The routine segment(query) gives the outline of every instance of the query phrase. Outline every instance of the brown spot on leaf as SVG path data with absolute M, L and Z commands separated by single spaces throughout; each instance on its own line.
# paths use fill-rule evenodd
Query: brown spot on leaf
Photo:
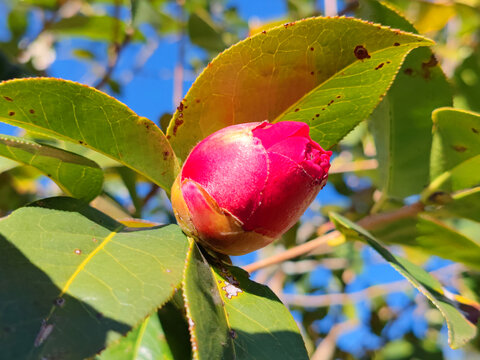
M 77 255 L 81 255 L 82 253 L 82 251 L 81 250 L 77 248 L 77 249 L 74 250 L 74 253 Z
M 12 102 L 13 100 L 13 99 L 7 96 L 3 96 L 6 101 Z
M 354 50 L 354 54 L 357 59 L 362 60 L 371 57 L 368 52 L 366 48 L 362 45 L 357 45 Z
M 200 99 L 195 99 L 196 104 L 197 103 L 200 103 Z
M 166 138 L 169 139 L 172 137 L 169 135 L 167 135 Z
M 163 154 L 163 160 L 166 160 L 170 154 L 169 151 L 164 151 Z
M 184 106 L 183 102 L 180 102 L 179 106 L 177 108 L 178 111 L 181 112 L 184 110 Z
M 422 70 L 423 72 L 422 77 L 426 79 L 429 79 L 431 76 L 430 68 L 435 67 L 438 63 L 438 61 L 434 55 L 432 54 L 428 61 L 422 62 Z
M 404 71 L 405 74 L 411 76 L 413 73 L 413 69 L 409 68 L 406 68 Z
M 297 112 L 301 109 L 297 108 L 293 111 L 296 112 Z
M 10 116 L 14 116 L 15 114 L 15 112 L 13 111 L 11 111 L 7 114 Z
M 30 109 L 29 112 L 30 114 L 34 114 L 35 113 L 34 109 Z
M 381 64 L 380 62 L 379 66 L 378 64 L 376 68 L 375 66 L 375 70 L 381 69 L 384 65 L 383 61 Z
M 309 73 L 312 75 L 314 75 L 315 74 L 313 70 L 312 72 Z
M 341 95 L 337 95 L 336 98 L 339 99 L 341 98 Z
M 84 143 L 85 145 L 84 141 L 80 140 L 79 141 L 78 140 L 79 144 L 83 145 Z
M 284 24 L 284 27 L 287 28 L 287 27 L 295 25 L 295 22 L 292 22 Z
M 471 128 L 472 132 L 475 132 L 473 133 L 478 134 L 479 132 L 479 130 L 475 128 Z
M 400 46 L 400 43 L 396 42 L 392 45 L 396 46 Z
M 264 29 L 262 32 L 262 34 L 266 34 L 267 33 Z
M 315 113 L 315 117 L 317 117 L 317 118 L 321 115 L 317 113 L 316 115 Z
M 326 105 L 329 106 L 334 103 L 334 100 L 332 100 L 334 99 L 330 100 L 330 102 Z
M 184 119 L 183 121 L 180 116 L 179 117 L 175 119 L 173 130 L 173 135 L 176 136 L 177 131 L 179 126 L 180 126 L 184 123 Z M 180 115 L 182 115 L 181 113 Z
M 385 63 L 389 64 L 392 62 L 388 61 Z
M 455 151 L 460 152 L 464 152 L 468 149 L 464 146 L 460 145 L 453 145 L 452 147 Z
M 326 110 L 324 109 L 326 108 L 322 108 L 322 111 Z
M 314 47 L 310 47 L 310 50 L 313 51 L 314 51 Z

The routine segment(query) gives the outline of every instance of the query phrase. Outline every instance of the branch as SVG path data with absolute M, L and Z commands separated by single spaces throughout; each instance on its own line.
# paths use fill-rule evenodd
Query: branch
M 334 231 L 316 238 L 303 244 L 294 247 L 273 256 L 245 266 L 244 269 L 248 272 L 252 272 L 262 268 L 280 263 L 309 253 L 314 250 L 318 253 L 324 253 L 329 251 L 330 247 L 329 242 L 341 236 L 340 231 Z M 366 217 L 359 221 L 358 224 L 368 230 L 376 229 L 380 225 L 387 224 L 399 220 L 416 216 L 419 212 L 423 211 L 424 207 L 423 203 L 419 202 L 405 206 L 397 210 L 385 213 L 372 215 Z
M 108 57 L 108 61 L 106 70 L 103 76 L 94 86 L 95 88 L 100 89 L 107 84 L 111 80 L 111 76 L 117 65 L 119 60 L 120 55 L 124 49 L 130 42 L 133 36 L 133 29 L 130 27 L 127 28 L 123 41 L 119 44 L 117 40 L 120 34 L 120 11 L 121 1 L 117 0 L 115 2 L 115 10 L 114 18 L 118 21 L 114 24 L 113 35 L 113 39 L 109 50 Z
M 353 162 L 343 163 L 339 163 L 335 161 L 332 163 L 332 167 L 329 171 L 330 174 L 339 173 L 359 171 L 370 170 L 376 169 L 378 166 L 378 161 L 375 159 L 369 159 L 367 160 L 361 160 Z
M 337 338 L 343 333 L 347 332 L 359 324 L 357 319 L 353 319 L 340 323 L 335 324 L 327 335 L 318 346 L 311 358 L 311 360 L 324 360 L 333 359 L 335 351 Z
M 348 303 L 352 303 L 385 295 L 394 292 L 403 292 L 413 286 L 411 284 L 407 279 L 397 281 L 384 284 L 374 285 L 359 291 L 348 293 L 341 293 L 318 295 L 305 295 L 281 294 L 282 300 L 286 305 L 317 308 L 315 307 L 326 307 L 336 305 L 343 305 Z M 462 268 L 459 264 L 451 264 L 431 272 L 429 273 L 438 277 L 447 274 L 451 274 L 453 272 Z
M 261 260 L 257 262 L 244 266 L 243 269 L 248 272 L 253 272 L 262 268 L 280 263 L 284 261 L 289 260 L 308 253 L 314 250 L 319 250 L 325 248 L 326 251 L 328 251 L 330 247 L 328 244 L 329 241 L 337 238 L 342 235 L 338 231 L 334 231 L 324 235 L 316 238 L 303 244 L 294 247 L 287 250 L 283 252 Z
M 174 68 L 173 81 L 173 105 L 175 109 L 178 106 L 183 97 L 183 88 L 185 60 L 185 53 L 186 39 L 185 26 L 183 26 L 181 31 L 179 35 L 180 37 L 178 47 L 178 56 L 177 61 Z M 177 5 L 178 3 L 180 13 L 180 17 L 182 24 L 185 24 L 185 15 L 183 7 L 184 5 L 184 1 L 177 0 Z
M 368 298 L 373 298 L 385 295 L 392 292 L 403 292 L 411 286 L 405 279 L 393 282 L 379 285 L 375 285 L 359 291 L 348 293 L 339 293 L 319 295 L 301 295 L 283 294 L 282 299 L 285 305 L 307 307 L 326 307 L 336 305 L 343 305 L 347 303 L 352 303 L 359 302 Z
M 148 192 L 143 200 L 143 207 L 145 207 L 150 200 L 157 194 L 160 188 L 158 185 L 154 184 L 152 184 L 149 192 Z

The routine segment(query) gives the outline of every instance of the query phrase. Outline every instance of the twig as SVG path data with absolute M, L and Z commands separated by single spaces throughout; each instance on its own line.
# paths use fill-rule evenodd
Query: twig
M 159 189 L 160 189 L 158 185 L 154 184 L 152 184 L 150 190 L 147 194 L 143 200 L 143 206 L 144 208 L 149 201 L 151 199 L 158 193 Z
M 342 235 L 338 231 L 334 231 L 324 235 L 316 238 L 303 244 L 297 246 L 289 249 L 283 252 L 261 260 L 257 262 L 244 266 L 244 270 L 248 272 L 253 272 L 262 268 L 280 263 L 284 261 L 289 260 L 308 253 L 318 248 L 323 247 L 329 248 L 328 242 Z
M 174 68 L 173 81 L 173 105 L 175 109 L 178 106 L 183 96 L 183 88 L 185 60 L 185 53 L 186 39 L 185 28 L 183 27 L 179 35 L 180 36 L 178 48 L 178 56 L 177 61 Z M 184 4 L 184 1 L 176 0 L 180 10 L 180 18 L 182 23 L 185 23 L 185 16 L 183 8 Z
M 259 261 L 245 266 L 244 269 L 248 272 L 252 272 L 267 266 L 274 265 L 309 253 L 314 250 L 318 250 L 321 252 L 330 250 L 329 242 L 341 236 L 340 231 L 333 231 L 329 233 L 316 238 L 312 240 L 265 259 Z M 405 206 L 397 210 L 385 213 L 372 215 L 366 217 L 359 221 L 358 224 L 368 230 L 372 230 L 379 226 L 399 220 L 416 216 L 419 212 L 423 211 L 424 207 L 423 203 L 418 202 L 411 205 Z
M 35 42 L 43 33 L 50 29 L 51 26 L 55 23 L 58 18 L 59 12 L 62 6 L 60 1 L 56 1 L 56 6 L 53 10 L 50 17 L 46 18 L 45 11 L 43 11 L 43 17 L 42 26 L 38 33 L 25 44 L 24 44 L 22 48 L 17 55 L 17 59 L 22 59 L 25 55 L 27 51 L 31 44 Z
M 345 163 L 336 164 L 338 163 L 334 161 L 330 170 L 329 171 L 330 174 L 337 173 L 341 173 L 358 171 L 371 170 L 378 168 L 378 161 L 375 159 L 369 159 L 367 160 L 362 160 L 353 162 Z
M 133 29 L 130 27 L 127 28 L 123 40 L 120 44 L 116 42 L 119 37 L 120 33 L 120 11 L 121 1 L 117 0 L 115 2 L 115 9 L 114 18 L 117 20 L 114 24 L 113 33 L 113 37 L 109 52 L 108 59 L 107 67 L 105 72 L 101 79 L 94 86 L 95 88 L 100 89 L 107 84 L 111 80 L 111 76 L 117 65 L 119 60 L 120 55 L 124 49 L 129 43 L 133 36 Z
M 354 328 L 358 323 L 358 319 L 354 319 L 339 323 L 334 325 L 326 337 L 322 341 L 318 346 L 311 358 L 311 360 L 326 360 L 333 359 L 335 351 L 337 338 L 342 334 Z
M 290 305 L 306 307 L 324 307 L 336 305 L 342 305 L 351 302 L 358 302 L 370 298 L 378 297 L 389 293 L 399 291 L 397 292 L 403 291 L 411 286 L 405 279 L 393 282 L 379 285 L 375 285 L 359 291 L 348 293 L 339 293 L 319 295 L 301 295 L 283 294 L 282 299 L 286 305 Z
M 342 305 L 347 303 L 358 302 L 369 298 L 373 298 L 385 295 L 394 292 L 404 291 L 412 286 L 406 279 L 383 284 L 374 285 L 359 291 L 348 293 L 341 293 L 318 295 L 304 295 L 280 294 L 282 300 L 286 305 L 290 305 L 306 307 L 325 307 L 335 305 Z M 462 269 L 458 264 L 451 264 L 431 272 L 429 273 L 432 275 L 440 276 L 444 274 L 450 274 L 457 269 Z
M 337 14 L 340 16 L 346 15 L 351 12 L 352 12 L 357 9 L 359 5 L 359 1 L 357 0 L 355 0 L 350 2 L 345 6 L 346 7 Z

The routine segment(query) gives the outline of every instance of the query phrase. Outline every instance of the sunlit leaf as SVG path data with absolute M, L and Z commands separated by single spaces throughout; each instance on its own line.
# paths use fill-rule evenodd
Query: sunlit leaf
M 123 104 L 99 91 L 77 83 L 56 79 L 37 78 L 7 81 L 0 84 L 0 121 L 23 128 L 34 133 L 74 142 L 100 152 L 135 170 L 168 191 L 178 171 L 177 160 L 165 136 L 153 122 L 136 114 Z
M 414 24 L 420 33 L 424 33 L 441 30 L 456 13 L 455 8 L 455 4 L 451 3 L 447 3 L 415 0 L 412 4 L 409 10 L 410 16 L 415 19 Z
M 251 37 L 233 46 L 214 59 L 194 83 L 174 115 L 167 133 L 178 156 L 183 159 L 197 142 L 211 133 L 228 125 L 265 120 L 274 121 L 293 120 L 310 124 L 312 137 L 327 149 L 336 143 L 371 113 L 390 85 L 405 55 L 415 47 L 432 45 L 431 41 L 426 38 L 354 19 L 342 18 L 311 18 L 271 29 Z
M 0 345 L 2 356 L 8 359 L 42 358 L 81 359 L 92 356 L 139 324 L 145 317 L 168 300 L 181 281 L 188 244 L 181 230 L 175 225 L 161 227 L 135 228 L 126 227 L 80 201 L 70 198 L 52 198 L 39 201 L 30 206 L 18 210 L 0 221 L 0 274 L 11 274 L 0 278 L 0 316 L 2 323 L 0 330 Z
M 183 287 L 193 350 L 195 359 L 308 359 L 304 343 L 296 325 L 290 313 L 268 287 L 256 283 L 248 279 L 248 273 L 238 268 L 225 265 L 211 266 L 196 245 L 192 240 L 187 260 L 188 264 L 184 273 Z
M 1 157 L 0 160 L 0 173 L 7 171 L 17 166 L 18 166 L 18 162 L 10 160 L 11 159 Z
M 442 285 L 432 276 L 420 267 L 399 256 L 392 254 L 385 248 L 368 232 L 359 226 L 340 215 L 332 213 L 329 215 L 336 226 L 346 237 L 365 241 L 375 250 L 396 270 L 402 275 L 417 289 L 431 301 L 440 311 L 448 324 L 449 344 L 452 348 L 457 348 L 463 345 L 476 335 L 476 326 L 466 319 L 445 295 Z
M 418 193 L 429 183 L 429 167 L 432 132 L 431 114 L 434 109 L 444 106 L 452 106 L 452 90 L 435 57 L 430 49 L 420 48 L 412 51 L 406 58 L 390 89 L 381 103 L 374 111 L 371 117 L 371 128 L 374 135 L 380 172 L 382 179 L 382 189 L 384 196 L 402 197 Z M 415 28 L 402 16 L 389 7 L 377 1 L 371 0 L 364 0 L 361 4 L 358 12 L 360 16 L 366 19 L 406 31 L 416 32 Z
M 174 359 L 165 337 L 164 331 L 160 322 L 158 315 L 155 313 L 148 317 L 124 338 L 109 348 L 95 359 L 99 360 L 172 360 Z
M 42 145 L 32 141 L 23 138 L 4 135 L 0 135 L 0 156 L 15 160 L 23 164 L 32 166 L 39 170 L 58 184 L 60 188 L 68 194 L 77 198 L 89 201 L 99 195 L 102 189 L 103 179 L 103 172 L 97 164 L 90 160 L 76 154 L 46 145 Z
M 480 173 L 478 170 L 480 167 L 480 115 L 475 113 L 451 108 L 440 108 L 433 112 L 434 135 L 432 147 L 431 170 L 431 177 L 432 183 L 429 189 L 435 190 L 439 189 L 450 190 L 458 190 L 473 186 L 480 183 Z

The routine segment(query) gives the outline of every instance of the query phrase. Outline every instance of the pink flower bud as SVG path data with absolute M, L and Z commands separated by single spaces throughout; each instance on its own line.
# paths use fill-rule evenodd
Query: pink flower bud
M 172 203 L 176 218 L 185 232 L 197 238 L 203 245 L 223 254 L 232 255 L 241 255 L 258 249 L 267 245 L 280 236 L 296 223 L 326 182 L 331 151 L 326 151 L 310 138 L 308 125 L 300 122 L 281 122 L 274 124 L 263 122 L 229 126 L 212 134 L 199 143 L 191 152 L 172 188 Z

